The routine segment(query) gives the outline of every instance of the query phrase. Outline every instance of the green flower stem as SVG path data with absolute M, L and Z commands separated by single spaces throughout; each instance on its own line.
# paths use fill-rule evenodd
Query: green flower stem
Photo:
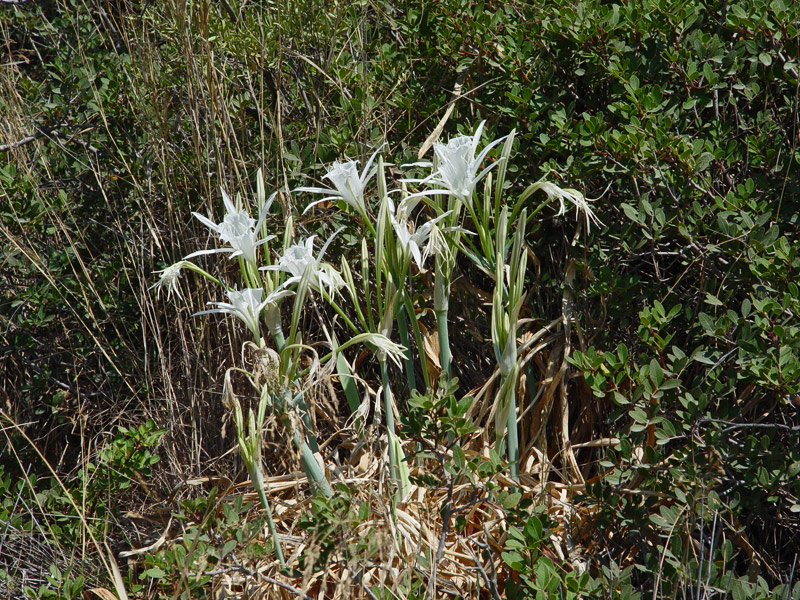
M 434 311 L 436 316 L 441 369 L 446 375 L 448 380 L 451 379 L 451 359 L 449 339 L 448 320 L 450 274 L 451 269 L 447 259 L 437 253 L 436 258 L 434 293 Z
M 286 564 L 275 526 L 270 505 L 265 493 L 264 484 L 264 480 L 260 465 L 248 461 L 247 466 L 251 481 L 256 489 L 261 503 L 265 511 L 267 518 L 268 528 L 274 544 L 276 554 L 282 571 L 286 571 Z
M 407 383 L 410 390 L 416 390 L 416 382 L 414 368 L 414 363 L 411 352 L 409 339 L 408 328 L 406 317 L 406 309 L 403 303 L 400 303 L 396 309 L 398 331 L 400 339 L 400 343 L 407 348 L 404 359 Z
M 186 268 L 202 276 L 216 284 L 220 286 L 227 291 L 230 291 L 232 288 L 217 278 L 213 276 L 206 271 L 200 267 L 189 261 L 181 261 L 182 268 Z
M 408 294 L 404 293 L 401 300 L 404 302 L 406 315 L 410 317 L 411 326 L 414 336 L 415 343 L 418 350 L 423 348 L 422 338 L 418 322 L 414 310 L 411 298 Z M 422 372 L 426 391 L 430 389 L 430 377 L 427 369 L 423 363 Z
M 394 417 L 389 384 L 387 359 L 384 357 L 380 362 L 384 402 L 385 420 L 387 431 L 387 441 L 389 448 L 390 476 L 394 482 L 400 485 L 400 480 L 396 452 L 392 440 L 395 436 Z
M 316 459 L 315 453 L 319 453 L 319 446 L 307 404 L 306 404 L 301 390 L 293 400 L 288 390 L 283 396 L 288 409 L 295 407 L 299 410 L 305 433 L 301 436 L 300 432 L 294 431 L 293 438 L 294 443 L 301 456 L 301 463 L 309 481 L 313 488 L 318 489 L 326 496 L 332 496 L 332 490 L 323 470 Z M 277 318 L 268 319 L 271 324 L 271 333 L 279 353 L 282 354 L 286 348 L 286 342 L 280 324 L 279 312 Z M 282 421 L 288 432 L 294 430 L 289 419 L 285 417 Z
M 347 261 L 342 257 L 341 266 L 342 264 L 342 275 L 346 283 L 345 288 L 348 292 L 353 306 L 360 322 L 362 326 L 363 330 L 368 330 L 369 326 L 362 310 L 360 299 L 358 298 L 354 280 L 353 279 L 352 272 Z
M 510 391 L 510 401 L 511 405 L 508 416 L 506 428 L 507 453 L 510 464 L 511 477 L 515 481 L 519 482 L 519 456 L 518 439 L 517 418 L 516 395 L 515 389 Z M 501 390 L 504 385 L 506 377 L 504 375 L 501 379 Z
M 343 320 L 348 327 L 355 333 L 357 334 L 361 332 L 361 329 L 358 328 L 336 302 L 334 298 L 329 295 L 327 291 L 323 288 L 320 289 L 324 298 Z
M 321 492 L 327 497 L 332 496 L 332 489 L 325 475 L 323 468 L 317 460 L 315 452 L 306 440 L 312 442 L 318 453 L 319 449 L 313 434 L 310 438 L 303 435 L 293 427 L 288 415 L 284 415 L 280 420 L 288 432 L 292 432 L 292 439 L 295 446 L 300 455 L 301 464 L 312 488 Z M 306 405 L 299 394 L 295 400 L 301 412 Z M 309 427 L 308 414 L 306 410 L 301 417 L 305 427 Z M 291 410 L 290 395 L 286 392 L 284 398 L 287 402 L 287 410 Z
M 300 455 L 302 467 L 313 488 L 319 490 L 329 498 L 332 494 L 332 490 L 323 469 L 317 460 L 315 455 L 319 452 L 319 447 L 308 407 L 304 399 L 302 390 L 292 399 L 290 392 L 284 391 L 284 399 L 287 411 L 295 408 L 299 411 L 304 430 L 302 434 L 293 427 L 288 417 L 284 417 L 282 421 L 287 430 L 292 432 L 293 442 Z
M 318 490 L 326 497 L 331 497 L 333 493 L 331 486 L 326 477 L 323 469 L 317 460 L 316 455 L 308 445 L 300 439 L 299 434 L 295 434 L 295 444 L 299 445 L 299 449 L 301 461 L 304 471 L 309 479 L 313 489 Z
M 450 380 L 452 375 L 451 370 L 451 358 L 449 341 L 448 316 L 448 310 L 435 310 L 438 338 L 439 343 L 440 363 L 442 371 Z
M 467 208 L 474 225 L 479 238 L 481 249 L 488 261 L 495 259 L 495 251 L 491 237 L 491 233 L 488 228 L 488 224 L 478 216 L 472 204 L 468 204 Z
M 276 346 L 278 353 L 281 354 L 285 348 L 286 344 L 282 329 L 279 326 L 270 331 Z
M 276 347 L 278 354 L 282 354 L 286 346 L 286 343 L 281 324 L 280 308 L 274 303 L 270 303 L 265 309 L 267 325 Z
M 302 421 L 306 429 L 306 438 L 308 442 L 308 445 L 313 453 L 319 452 L 319 446 L 317 440 L 310 413 L 304 399 L 304 395 L 302 391 L 297 394 L 294 400 L 295 406 L 299 409 Z
M 377 237 L 375 228 L 372 224 L 371 220 L 366 214 L 362 213 L 361 216 L 363 224 L 366 224 L 370 232 L 372 239 L 374 239 Z
M 255 288 L 263 286 L 256 266 L 249 262 L 244 260 L 240 260 L 240 264 L 242 264 L 244 277 L 247 287 Z
M 369 331 L 376 331 L 372 307 L 372 297 L 369 274 L 369 254 L 367 250 L 366 240 L 362 240 L 361 270 L 362 276 L 363 295 L 365 307 L 365 313 L 369 321 Z
M 522 198 L 526 199 L 530 196 L 523 193 L 523 197 L 518 200 L 511 213 L 510 218 L 510 222 L 515 223 L 517 220 L 521 212 L 525 207 L 525 203 Z M 550 205 L 550 200 L 548 199 L 540 204 L 526 216 L 526 225 L 532 221 L 544 208 Z

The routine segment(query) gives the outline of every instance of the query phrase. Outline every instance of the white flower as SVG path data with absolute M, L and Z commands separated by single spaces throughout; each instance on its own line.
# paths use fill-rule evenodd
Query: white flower
M 437 252 L 441 247 L 443 241 L 440 234 L 441 230 L 435 225 L 449 215 L 452 211 L 447 212 L 425 223 L 420 227 L 416 228 L 412 234 L 413 224 L 409 223 L 403 202 L 395 213 L 390 203 L 390 221 L 395 232 L 399 244 L 406 256 L 410 253 L 420 269 L 424 269 L 424 263 L 428 256 Z
M 358 212 L 363 218 L 367 219 L 366 203 L 364 197 L 364 190 L 367 184 L 376 173 L 377 169 L 372 167 L 372 163 L 384 145 L 380 145 L 368 160 L 361 174 L 358 173 L 357 161 L 349 160 L 345 162 L 335 161 L 330 170 L 323 177 L 331 182 L 333 188 L 311 187 L 301 187 L 293 190 L 327 195 L 323 198 L 313 202 L 306 207 L 304 213 L 314 206 L 322 202 L 330 200 L 341 200 Z
M 219 235 L 220 240 L 224 243 L 229 244 L 230 248 L 215 249 L 198 251 L 186 256 L 186 259 L 201 255 L 216 253 L 231 252 L 231 258 L 242 256 L 249 262 L 255 265 L 257 263 L 256 248 L 277 236 L 271 235 L 257 241 L 257 236 L 276 194 L 274 192 L 264 205 L 261 210 L 258 222 L 252 219 L 245 210 L 238 211 L 225 191 L 221 190 L 225 207 L 227 211 L 223 221 L 217 224 L 199 213 L 191 213 L 211 230 Z
M 582 193 L 577 190 L 570 188 L 562 188 L 552 183 L 544 181 L 538 181 L 533 187 L 544 192 L 551 201 L 555 199 L 559 200 L 560 206 L 558 216 L 564 215 L 566 211 L 565 200 L 569 201 L 575 206 L 576 212 L 576 220 L 582 212 L 585 219 L 588 234 L 592 223 L 603 226 L 603 224 L 593 212 L 586 199 Z
M 182 298 L 178 288 L 178 280 L 181 276 L 181 269 L 185 266 L 184 261 L 180 261 L 171 265 L 160 271 L 155 271 L 160 274 L 159 281 L 148 289 L 157 288 L 157 297 L 160 297 L 160 293 L 161 289 L 166 288 L 167 292 L 167 299 L 169 300 L 173 291 L 178 298 Z
M 458 136 L 449 140 L 447 144 L 437 142 L 433 144 L 438 167 L 431 175 L 423 179 L 406 179 L 405 182 L 442 186 L 445 189 L 426 190 L 412 195 L 417 196 L 440 194 L 452 194 L 459 197 L 463 202 L 471 204 L 472 195 L 476 186 L 500 160 L 496 161 L 478 174 L 478 168 L 490 150 L 507 138 L 507 135 L 488 144 L 476 157 L 475 155 L 485 121 L 482 120 L 473 136 Z M 414 166 L 432 166 L 432 163 L 414 163 Z
M 262 302 L 261 297 L 263 292 L 262 288 L 246 288 L 240 291 L 230 289 L 227 293 L 230 303 L 220 302 L 210 302 L 207 304 L 218 307 L 196 313 L 193 316 L 215 313 L 231 314 L 242 320 L 253 334 L 256 339 L 260 339 L 259 317 L 261 312 L 266 306 L 294 293 L 281 286 L 270 294 Z
M 264 267 L 260 270 L 278 270 L 290 274 L 291 278 L 286 281 L 285 285 L 299 281 L 302 277 L 308 265 L 311 265 L 312 272 L 310 286 L 317 291 L 326 288 L 330 295 L 344 285 L 344 281 L 336 270 L 330 265 L 322 262 L 322 256 L 334 238 L 342 229 L 339 229 L 330 236 L 315 258 L 313 253 L 314 235 L 287 248 L 277 264 Z
M 399 366 L 400 361 L 404 359 L 407 348 L 392 341 L 384 335 L 379 333 L 367 333 L 358 334 L 339 346 L 336 351 L 339 352 L 355 344 L 366 343 L 373 345 L 379 353 L 385 353 L 385 357 L 389 358 Z

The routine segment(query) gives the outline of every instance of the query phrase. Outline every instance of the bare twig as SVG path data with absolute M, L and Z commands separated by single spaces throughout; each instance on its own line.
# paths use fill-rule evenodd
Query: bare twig
M 230 554 L 231 558 L 236 566 L 236 570 L 245 575 L 256 578 L 259 578 L 266 582 L 280 587 L 298 596 L 304 600 L 313 600 L 312 598 L 297 588 L 285 582 L 265 575 L 256 571 L 251 570 L 243 566 L 233 554 Z
M 35 133 L 8 144 L 0 145 L 0 152 L 7 152 L 25 145 L 38 139 L 46 136 L 49 134 L 56 136 L 60 135 L 59 132 L 49 128 L 44 129 L 38 129 Z M 0 0 L 0 3 L 15 4 L 28 0 L 21 0 L 20 2 L 9 0 Z
M 697 427 L 705 423 L 717 423 L 729 426 L 721 430 L 722 435 L 740 429 L 775 429 L 792 433 L 800 433 L 800 426 L 792 426 L 776 423 L 736 423 L 724 420 L 703 417 L 696 422 Z
M 490 558 L 489 562 L 492 572 L 491 577 L 486 571 L 483 566 L 481 566 L 479 558 L 475 552 L 467 545 L 467 550 L 470 554 L 475 565 L 474 569 L 479 573 L 485 582 L 494 600 L 501 600 L 501 596 L 498 590 L 497 576 L 493 563 Z M 488 545 L 475 540 L 473 540 L 477 547 L 485 551 L 488 551 Z

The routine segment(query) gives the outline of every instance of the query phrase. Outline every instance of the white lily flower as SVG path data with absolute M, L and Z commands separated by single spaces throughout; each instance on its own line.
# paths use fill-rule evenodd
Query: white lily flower
M 160 297 L 160 291 L 166 287 L 167 293 L 167 299 L 169 300 L 173 291 L 178 298 L 183 299 L 178 288 L 178 280 L 181 276 L 181 269 L 185 266 L 183 261 L 179 261 L 171 265 L 160 271 L 155 272 L 160 273 L 160 277 L 158 281 L 148 289 L 157 288 L 157 297 Z
M 285 284 L 269 294 L 265 300 L 261 300 L 263 288 L 246 288 L 240 291 L 236 290 L 227 290 L 227 295 L 230 301 L 229 303 L 221 302 L 209 302 L 208 305 L 216 306 L 217 308 L 197 312 L 193 316 L 216 313 L 231 314 L 242 320 L 256 339 L 260 339 L 259 317 L 262 310 L 270 304 L 275 303 L 282 298 L 293 294 L 295 292 L 285 289 Z
M 490 143 L 475 157 L 485 121 L 482 120 L 473 136 L 458 136 L 449 140 L 447 144 L 436 142 L 432 145 L 437 158 L 438 168 L 429 176 L 423 179 L 406 179 L 401 181 L 407 182 L 441 186 L 445 189 L 426 190 L 412 195 L 417 196 L 441 194 L 452 194 L 458 197 L 467 204 L 471 204 L 472 196 L 476 185 L 498 164 L 500 159 L 479 173 L 478 168 L 490 150 L 505 140 L 507 135 Z M 407 166 L 432 166 L 432 163 L 415 163 Z
M 383 147 L 384 143 L 375 150 L 367 162 L 361 174 L 358 173 L 357 161 L 351 160 L 344 162 L 335 161 L 330 170 L 323 177 L 331 182 L 333 188 L 313 187 L 300 187 L 293 190 L 327 195 L 323 198 L 313 202 L 305 208 L 304 213 L 319 203 L 330 200 L 341 200 L 358 212 L 363 218 L 367 218 L 366 203 L 364 197 L 364 189 L 377 172 L 377 168 L 371 168 L 375 158 Z
M 565 200 L 569 201 L 575 206 L 576 212 L 576 220 L 582 212 L 585 219 L 588 234 L 592 223 L 602 226 L 603 224 L 593 212 L 587 200 L 582 193 L 577 190 L 570 188 L 562 188 L 555 184 L 544 181 L 540 181 L 533 185 L 537 189 L 543 191 L 550 200 L 558 199 L 560 206 L 558 216 L 564 215 L 566 211 Z
M 337 271 L 329 264 L 322 262 L 322 257 L 333 239 L 342 229 L 339 229 L 330 236 L 315 258 L 313 251 L 314 235 L 287 248 L 277 264 L 263 267 L 259 270 L 278 270 L 292 275 L 284 285 L 290 284 L 300 280 L 305 272 L 307 265 L 313 265 L 310 286 L 318 292 L 325 288 L 331 295 L 344 285 L 344 281 Z
M 264 220 L 277 193 L 273 193 L 261 209 L 258 222 L 252 219 L 245 210 L 238 211 L 225 191 L 221 190 L 225 207 L 227 212 L 222 222 L 217 224 L 199 213 L 191 213 L 202 223 L 218 235 L 223 243 L 229 244 L 229 248 L 202 250 L 186 255 L 186 259 L 201 255 L 217 253 L 231 253 L 230 259 L 241 255 L 249 262 L 255 265 L 257 263 L 256 248 L 277 236 L 271 235 L 258 241 L 257 237 Z
M 406 347 L 391 341 L 392 340 L 380 333 L 360 333 L 338 347 L 337 352 L 345 349 L 353 345 L 364 343 L 368 343 L 373 345 L 379 353 L 385 353 L 388 358 L 400 366 L 400 361 L 404 359 L 405 353 L 407 349 Z
M 399 244 L 406 256 L 410 253 L 420 269 L 424 269 L 424 263 L 428 256 L 436 253 L 441 249 L 443 240 L 440 234 L 441 230 L 436 224 L 448 216 L 452 211 L 447 212 L 425 223 L 412 232 L 414 226 L 410 223 L 402 202 L 395 214 L 390 203 L 390 221 L 395 232 Z

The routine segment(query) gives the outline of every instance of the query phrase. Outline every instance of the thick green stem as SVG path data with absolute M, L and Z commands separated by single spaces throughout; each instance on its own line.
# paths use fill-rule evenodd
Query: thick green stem
M 394 445 L 392 442 L 395 435 L 394 418 L 390 387 L 389 388 L 388 366 L 385 356 L 380 362 L 381 369 L 384 404 L 385 420 L 387 431 L 387 437 L 389 449 L 390 473 L 392 480 L 400 486 L 400 481 L 396 454 Z
M 416 389 L 416 384 L 414 368 L 414 363 L 411 352 L 411 344 L 410 346 L 408 327 L 406 317 L 405 305 L 401 302 L 398 307 L 396 312 L 397 316 L 398 331 L 400 339 L 400 343 L 407 349 L 405 353 L 404 359 L 407 383 L 410 391 Z
M 332 489 L 325 475 L 324 470 L 317 459 L 315 454 L 300 432 L 293 430 L 292 437 L 295 446 L 300 455 L 301 463 L 303 469 L 313 490 L 318 490 L 328 497 L 332 496 Z M 292 431 L 292 427 L 291 423 L 288 417 L 283 417 L 281 421 L 288 431 Z M 314 443 L 316 446 L 316 439 Z
M 266 496 L 264 485 L 264 480 L 260 464 L 248 464 L 248 470 L 253 484 L 256 489 L 261 503 L 266 513 L 267 517 L 268 528 L 274 544 L 276 555 L 280 564 L 281 570 L 286 570 L 286 564 L 275 526 L 270 505 Z
M 295 444 L 299 446 L 301 461 L 304 471 L 309 479 L 313 489 L 319 490 L 324 496 L 329 497 L 333 496 L 333 491 L 315 454 L 311 449 L 308 444 L 299 439 L 299 434 L 295 434 Z
M 284 416 L 281 420 L 286 430 L 292 432 L 293 442 L 300 455 L 302 467 L 312 487 L 328 497 L 332 496 L 332 489 L 325 475 L 324 470 L 317 459 L 316 454 L 320 451 L 314 432 L 307 406 L 301 391 L 292 401 L 290 392 L 286 391 L 284 396 L 287 410 L 293 410 L 295 406 L 299 411 L 305 432 L 298 431 L 292 424 L 288 416 Z
M 281 328 L 278 328 L 271 332 L 271 334 L 275 343 L 278 354 L 282 353 L 286 346 L 285 339 Z
M 436 316 L 440 358 L 440 365 L 449 380 L 452 376 L 448 324 L 447 317 L 449 308 L 450 282 L 450 275 L 452 271 L 452 264 L 440 254 L 436 254 L 436 267 L 434 287 L 434 311 Z
M 269 303 L 265 309 L 265 313 L 267 325 L 276 347 L 278 354 L 282 354 L 286 346 L 285 338 L 282 330 L 280 309 L 276 303 Z
M 295 398 L 294 402 L 300 413 L 306 432 L 306 437 L 309 446 L 314 453 L 319 452 L 319 448 L 310 413 L 304 399 L 304 395 L 301 391 Z
M 510 465 L 511 476 L 515 481 L 519 481 L 519 454 L 518 441 L 517 418 L 516 393 L 512 390 L 510 393 L 510 401 L 511 405 L 509 411 L 506 427 L 507 449 L 508 458 Z
M 436 310 L 435 312 L 437 323 L 437 328 L 439 345 L 440 361 L 442 372 L 446 374 L 447 378 L 450 379 L 452 375 L 451 370 L 451 358 L 449 340 L 448 319 L 447 321 L 448 309 L 443 310 Z

